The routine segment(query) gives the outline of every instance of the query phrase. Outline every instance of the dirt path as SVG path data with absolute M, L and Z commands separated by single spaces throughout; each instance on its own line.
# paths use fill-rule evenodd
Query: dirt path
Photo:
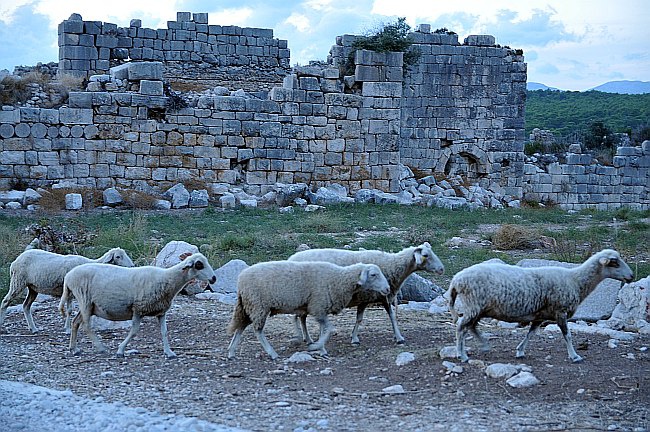
M 541 384 L 525 389 L 513 389 L 502 380 L 486 377 L 484 366 L 495 362 L 519 364 L 513 353 L 526 330 L 483 325 L 481 330 L 491 334 L 492 350 L 488 353 L 470 353 L 471 358 L 482 361 L 464 365 L 461 374 L 448 373 L 437 353 L 442 347 L 454 344 L 453 328 L 447 315 L 431 315 L 425 311 L 399 310 L 398 319 L 407 344 L 400 347 L 393 342 L 389 322 L 382 309 L 368 309 L 359 347 L 350 345 L 349 336 L 354 320 L 354 311 L 348 310 L 333 319 L 338 331 L 328 342 L 329 357 L 301 363 L 285 362 L 295 352 L 305 348 L 291 343 L 293 327 L 289 316 L 269 318 L 265 332 L 281 358 L 274 362 L 267 357 L 249 329 L 245 334 L 237 360 L 228 361 L 225 354 L 229 341 L 225 331 L 233 306 L 210 301 L 178 297 L 167 319 L 171 343 L 179 358 L 169 360 L 164 359 L 156 319 L 145 319 L 140 332 L 127 348 L 133 350 L 124 359 L 94 353 L 85 334 L 80 335 L 81 357 L 70 357 L 67 352 L 68 337 L 64 333 L 53 299 L 34 315 L 42 332 L 31 336 L 21 313 L 9 314 L 0 340 L 0 379 L 31 383 L 59 390 L 70 390 L 78 395 L 169 414 L 181 414 L 221 424 L 255 430 L 365 430 L 416 431 L 513 430 L 536 431 L 577 430 L 611 430 L 650 431 L 650 336 L 642 336 L 631 342 L 619 342 L 617 349 L 608 347 L 607 336 L 574 334 L 574 344 L 586 361 L 573 365 L 568 359 L 561 335 L 543 330 L 531 340 L 525 361 Z M 101 331 L 102 340 L 114 351 L 126 334 L 126 330 Z M 396 355 L 405 351 L 415 354 L 415 361 L 403 366 L 395 366 Z M 386 395 L 381 389 L 400 384 L 406 392 Z

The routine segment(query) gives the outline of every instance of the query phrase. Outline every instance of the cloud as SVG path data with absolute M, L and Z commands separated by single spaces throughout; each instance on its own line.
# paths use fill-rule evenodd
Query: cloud
M 214 23 L 218 23 L 221 25 L 226 25 L 247 26 L 247 22 L 254 12 L 251 8 L 247 7 L 241 8 L 223 9 L 216 12 L 213 11 L 209 13 L 208 17 L 210 22 Z
M 308 17 L 302 14 L 297 13 L 293 13 L 284 21 L 288 24 L 292 25 L 300 32 L 309 32 L 310 28 L 310 22 Z
M 497 21 L 491 24 L 490 30 L 502 44 L 516 44 L 519 46 L 532 46 L 541 47 L 558 42 L 578 42 L 581 37 L 567 30 L 562 22 L 554 18 L 556 13 L 552 10 L 547 11 L 536 9 L 529 18 L 521 19 L 516 12 L 509 10 L 500 10 L 497 15 Z
M 30 5 L 21 5 L 12 12 L 12 19 L 9 24 L 0 21 L 0 41 L 11 41 L 11 43 L 0 43 L 0 69 L 6 68 L 12 72 L 15 65 L 34 65 L 39 62 L 58 62 L 57 34 L 44 37 L 43 30 L 49 26 L 49 18 L 41 14 L 34 14 Z

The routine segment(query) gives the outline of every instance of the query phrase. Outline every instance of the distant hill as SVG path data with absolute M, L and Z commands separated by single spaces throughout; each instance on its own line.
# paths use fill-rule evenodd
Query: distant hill
M 593 88 L 592 90 L 604 92 L 608 93 L 629 94 L 641 94 L 650 93 L 650 82 L 644 81 L 627 81 L 616 81 L 608 82 L 599 86 Z
M 559 89 L 551 87 L 546 86 L 545 84 L 534 82 L 527 82 L 527 86 L 526 86 L 528 91 L 543 90 L 555 90 L 560 91 Z
M 584 92 L 564 91 L 537 90 L 527 92 L 526 109 L 526 123 L 525 127 L 527 134 L 534 128 L 546 129 L 563 136 L 587 131 L 592 123 L 601 121 L 609 128 L 615 132 L 625 132 L 646 125 L 650 125 L 650 93 L 642 94 L 623 94 L 607 93 L 600 91 L 588 91 Z

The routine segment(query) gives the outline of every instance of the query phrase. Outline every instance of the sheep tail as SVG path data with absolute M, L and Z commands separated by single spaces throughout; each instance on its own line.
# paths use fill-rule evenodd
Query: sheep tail
M 449 305 L 449 310 L 452 318 L 452 322 L 455 324 L 457 322 L 459 315 L 454 308 L 456 300 L 458 293 L 454 286 L 450 286 L 449 290 L 446 292 L 444 297 L 447 298 Z
M 59 311 L 63 317 L 66 317 L 65 306 L 68 300 L 69 294 L 70 296 L 70 291 L 65 283 L 64 282 L 63 289 L 63 290 L 59 305 Z
M 227 330 L 227 334 L 231 336 L 239 329 L 243 329 L 252 323 L 251 319 L 244 309 L 242 299 L 239 295 L 236 303 L 232 318 L 228 326 Z

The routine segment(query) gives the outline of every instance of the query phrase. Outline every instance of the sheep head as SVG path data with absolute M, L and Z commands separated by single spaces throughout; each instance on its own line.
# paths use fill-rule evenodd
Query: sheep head
M 389 294 L 390 290 L 390 285 L 378 266 L 371 264 L 365 264 L 359 277 L 357 284 L 367 291 L 375 291 L 385 296 Z
M 417 247 L 414 252 L 414 257 L 416 265 L 418 270 L 423 270 L 436 273 L 440 275 L 444 273 L 444 266 L 438 257 L 434 254 L 430 245 L 427 241 L 421 245 Z
M 624 282 L 631 282 L 634 278 L 634 274 L 630 268 L 620 256 L 620 255 L 617 251 L 610 249 L 606 249 L 598 253 L 598 262 L 601 267 L 600 270 L 603 278 L 609 278 L 618 280 Z
M 116 265 L 124 267 L 134 267 L 134 264 L 128 255 L 123 249 L 119 248 L 113 248 L 104 256 L 100 262 L 110 264 Z
M 200 253 L 196 253 L 187 257 L 182 261 L 183 265 L 182 270 L 187 273 L 190 279 L 196 279 L 205 281 L 211 284 L 216 283 L 216 276 L 214 275 L 214 271 L 210 265 L 206 257 Z

